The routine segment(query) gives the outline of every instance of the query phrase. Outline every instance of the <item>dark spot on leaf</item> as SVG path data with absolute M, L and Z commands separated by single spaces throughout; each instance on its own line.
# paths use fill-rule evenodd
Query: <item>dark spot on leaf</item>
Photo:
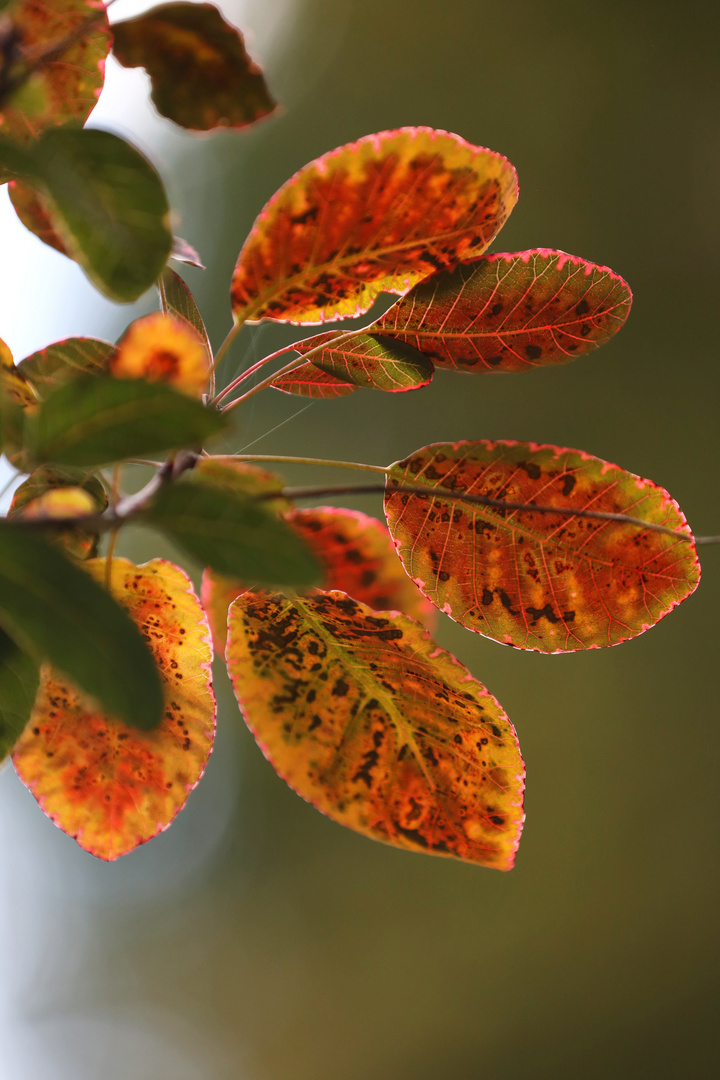
M 586 299 L 582 299 L 576 306 L 575 311 L 578 316 L 581 316 L 585 314 L 589 311 L 589 305 Z
M 542 474 L 542 471 L 536 463 L 532 462 L 519 462 L 519 466 L 524 470 L 531 479 L 535 480 L 539 479 Z
M 567 474 L 564 478 L 563 488 L 562 492 L 564 496 L 568 496 L 573 489 L 576 483 L 576 479 L 572 474 Z
M 532 344 L 525 346 L 525 351 L 528 358 L 532 360 L 536 360 L 540 358 L 542 354 L 542 347 Z

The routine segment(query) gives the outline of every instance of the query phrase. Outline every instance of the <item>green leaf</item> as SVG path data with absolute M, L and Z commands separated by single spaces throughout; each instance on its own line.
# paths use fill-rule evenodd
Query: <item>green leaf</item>
M 106 711 L 136 727 L 148 729 L 159 723 L 162 707 L 161 682 L 155 663 L 139 629 L 128 615 L 100 585 L 32 531 L 3 521 L 0 525 L 0 623 L 18 644 L 40 659 L 47 660 L 77 683 L 80 688 L 98 700 Z
M 111 299 L 121 302 L 133 302 L 153 285 L 166 263 L 172 246 L 172 235 L 168 226 L 169 205 L 161 179 L 149 161 L 126 141 L 108 132 L 64 128 L 47 131 L 36 144 L 22 149 L 4 141 L 0 145 L 0 161 L 11 171 L 26 175 L 34 187 L 40 186 L 48 222 L 70 256 L 77 261 L 97 288 Z
M 315 584 L 321 576 L 317 561 L 299 537 L 267 508 L 255 499 L 221 487 L 213 487 L 206 483 L 196 484 L 189 475 L 185 480 L 164 487 L 141 516 L 144 522 L 161 530 L 197 561 L 224 575 L 237 578 L 250 584 L 270 584 L 303 587 Z
M 207 348 L 209 357 L 213 356 L 211 345 L 204 322 L 190 290 L 180 275 L 168 267 L 163 271 L 162 280 L 169 312 L 189 322 L 201 336 Z
M 57 389 L 40 407 L 36 415 L 28 419 L 30 452 L 37 464 L 93 465 L 136 457 L 144 457 L 173 449 L 196 446 L 225 428 L 227 421 L 217 412 L 163 384 L 137 380 L 90 376 L 73 380 Z
M 144 66 L 150 76 L 152 87 L 151 98 L 159 113 L 185 128 L 203 131 L 218 127 L 243 128 L 275 110 L 276 105 L 269 92 L 261 71 L 246 52 L 242 35 L 224 20 L 217 8 L 210 4 L 173 3 L 155 7 L 136 18 L 113 24 L 114 53 L 118 61 L 126 67 Z
M 294 347 L 302 356 L 315 349 L 320 349 L 310 357 L 310 362 L 328 375 L 361 387 L 392 392 L 402 392 L 428 385 L 433 376 L 434 366 L 431 360 L 416 349 L 402 341 L 381 335 L 360 332 L 343 335 L 330 331 L 295 343 Z
M 69 379 L 81 375 L 98 375 L 106 372 L 108 363 L 115 350 L 113 345 L 103 340 L 90 338 L 69 338 L 52 344 L 20 361 L 18 371 L 32 386 L 42 398 L 46 397 L 57 387 Z
M 25 653 L 4 631 L 0 630 L 0 762 L 5 759 L 20 736 L 31 714 L 39 682 L 39 665 Z

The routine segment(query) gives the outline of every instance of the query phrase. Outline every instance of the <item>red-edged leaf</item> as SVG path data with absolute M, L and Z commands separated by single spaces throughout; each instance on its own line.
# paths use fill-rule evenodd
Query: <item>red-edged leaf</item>
M 177 567 L 158 559 L 138 568 L 125 560 L 115 559 L 112 574 L 113 594 L 127 609 L 143 631 L 153 651 L 164 682 L 166 709 L 159 727 L 144 732 L 103 714 L 66 679 L 45 667 L 34 712 L 12 756 L 16 770 L 48 816 L 85 849 L 103 860 L 117 859 L 169 826 L 203 773 L 213 742 L 215 707 L 210 671 L 212 652 L 205 618 L 187 575 Z M 105 559 L 84 564 L 98 581 L 103 579 Z
M 333 150 L 300 170 L 271 198 L 259 216 L 239 256 L 232 283 L 233 310 L 237 319 L 256 321 L 266 318 L 284 322 L 319 323 L 363 314 L 381 291 L 402 294 L 431 272 L 480 255 L 488 247 L 517 201 L 516 171 L 502 155 L 471 145 L 457 135 L 422 127 L 383 132 Z
M 452 656 L 439 648 L 419 625 L 404 615 L 382 616 L 337 590 L 301 598 L 245 593 L 232 604 L 229 623 L 228 668 L 242 713 L 263 752 L 281 777 L 300 795 L 336 821 L 370 837 L 402 848 L 450 857 L 504 870 L 512 868 L 522 825 L 524 770 L 515 733 L 500 705 Z
M 100 375 L 106 373 L 109 362 L 115 351 L 113 345 L 100 339 L 86 338 L 69 338 L 52 344 L 20 361 L 18 371 L 32 386 L 41 398 L 47 397 L 64 382 L 73 377 L 85 375 Z
M 396 553 L 387 529 L 376 519 L 362 513 L 330 507 L 293 510 L 285 518 L 305 541 L 316 556 L 323 570 L 325 589 L 340 590 L 378 611 L 398 610 L 416 619 L 429 629 L 435 625 L 435 610 L 405 573 Z M 233 600 L 246 590 L 244 586 L 205 569 L 202 583 L 201 598 L 209 619 L 215 647 L 220 654 L 225 653 L 228 608 Z
M 70 257 L 64 243 L 55 230 L 50 215 L 40 192 L 24 181 L 13 180 L 8 184 L 10 200 L 22 224 L 39 239 L 65 256 Z
M 360 387 L 346 382 L 316 367 L 311 360 L 300 365 L 287 374 L 278 377 L 271 385 L 275 388 L 289 394 L 318 399 L 330 399 L 344 397 L 357 391 Z
M 144 66 L 150 76 L 152 87 L 152 100 L 159 113 L 187 129 L 206 131 L 218 127 L 243 128 L 274 111 L 277 107 L 269 92 L 260 68 L 248 56 L 241 33 L 227 23 L 214 5 L 203 3 L 171 3 L 155 7 L 135 18 L 114 24 L 114 55 L 126 67 Z
M 644 632 L 696 589 L 699 569 L 691 532 L 676 502 L 657 485 L 580 451 L 530 443 L 481 441 L 430 445 L 390 468 L 385 504 L 389 527 L 406 570 L 428 599 L 465 626 L 504 643 L 544 652 L 559 652 L 613 645 Z M 533 510 L 533 505 L 624 514 L 680 532 L 681 538 L 631 524 Z M 484 496 L 522 505 L 525 509 L 485 506 L 468 501 L 464 496 Z M 395 485 L 426 486 L 431 497 L 393 492 Z M 443 489 L 455 497 L 444 498 Z
M 25 142 L 31 141 L 49 128 L 67 124 L 82 125 L 95 105 L 104 81 L 104 67 L 110 44 L 110 33 L 103 5 L 94 0 L 18 0 L 8 13 L 18 38 L 14 60 L 10 67 L 10 74 L 20 75 L 25 64 L 34 62 L 38 56 L 54 51 L 53 58 L 39 65 L 33 74 L 0 110 L 0 129 L 5 137 Z M 0 182 L 9 179 L 0 169 Z M 83 26 L 88 28 L 85 33 L 78 33 Z
M 378 334 L 352 333 L 341 335 L 331 332 L 315 336 L 294 344 L 294 348 L 302 355 L 324 345 L 317 353 L 312 354 L 311 363 L 331 376 L 361 387 L 392 392 L 403 392 L 425 386 L 431 381 L 434 370 L 432 362 L 418 350 L 398 340 Z
M 371 328 L 404 341 L 427 354 L 437 366 L 468 371 L 523 371 L 539 366 L 564 363 L 605 343 L 623 324 L 630 311 L 632 295 L 626 283 L 612 271 L 558 251 L 537 249 L 520 253 L 489 256 L 428 277 L 388 310 Z

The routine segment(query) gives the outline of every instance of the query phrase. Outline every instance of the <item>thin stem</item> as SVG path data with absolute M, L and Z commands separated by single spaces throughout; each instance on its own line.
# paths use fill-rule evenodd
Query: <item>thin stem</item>
M 226 336 L 216 353 L 213 361 L 211 371 L 214 373 L 220 363 L 225 356 L 228 350 L 244 324 L 244 320 L 240 320 L 235 322 Z
M 241 454 L 235 454 L 233 460 L 250 462 L 254 461 L 334 467 L 378 473 L 385 475 L 389 472 L 389 468 L 361 463 L 325 459 L 300 456 Z
M 720 535 L 713 536 L 707 536 L 695 537 L 695 541 L 696 545 L 703 545 L 720 544 Z
M 249 368 L 238 376 L 213 399 L 210 403 L 216 405 L 232 392 L 242 383 L 268 362 L 295 349 L 295 345 L 292 344 L 275 351 L 254 364 Z
M 110 535 L 105 561 L 104 574 L 105 586 L 108 591 L 111 591 L 112 566 L 114 553 L 115 548 L 119 532 L 119 525 L 113 529 Z

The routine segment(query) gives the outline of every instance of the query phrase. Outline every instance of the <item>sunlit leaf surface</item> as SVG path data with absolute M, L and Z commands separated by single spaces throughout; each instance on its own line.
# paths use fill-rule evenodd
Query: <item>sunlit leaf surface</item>
M 427 354 L 437 366 L 469 371 L 522 371 L 549 364 L 562 364 L 605 343 L 622 326 L 631 308 L 632 295 L 624 280 L 608 269 L 556 251 L 540 249 L 518 253 L 487 256 L 449 271 L 441 271 L 424 280 L 399 301 L 374 324 L 371 330 L 394 336 Z
M 211 358 L 204 338 L 185 318 L 179 319 L 173 315 L 154 312 L 132 322 L 118 343 L 117 349 L 109 363 L 110 374 L 117 378 L 144 379 L 150 382 L 162 382 L 191 397 L 200 398 L 208 381 Z
M 253 321 L 267 318 L 285 322 L 318 323 L 363 314 L 381 291 L 403 293 L 431 272 L 482 254 L 503 224 L 517 199 L 516 173 L 503 156 L 472 145 L 456 135 L 427 128 L 406 128 L 372 135 L 332 151 L 301 169 L 271 198 L 259 216 L 239 256 L 232 283 L 232 301 L 236 318 Z
M 20 361 L 18 371 L 32 386 L 41 398 L 45 398 L 55 389 L 70 378 L 82 375 L 96 375 L 105 373 L 114 348 L 110 343 L 99 339 L 87 338 L 69 338 L 52 344 Z
M 143 66 L 151 77 L 152 100 L 160 114 L 189 129 L 204 131 L 219 127 L 242 128 L 274 111 L 276 105 L 269 92 L 260 69 L 246 53 L 242 34 L 224 20 L 214 4 L 172 3 L 155 7 L 136 18 L 113 24 L 114 54 L 125 67 Z
M 465 626 L 504 643 L 545 652 L 562 652 L 617 644 L 648 629 L 697 588 L 699 569 L 691 532 L 676 502 L 661 487 L 581 451 L 529 443 L 481 441 L 430 445 L 391 467 L 385 502 L 388 524 L 407 572 L 432 602 Z M 624 514 L 681 532 L 680 538 L 630 524 L 534 511 L 531 504 Z M 463 495 L 479 495 L 526 505 L 528 509 L 506 509 L 472 504 Z M 401 484 L 427 487 L 430 497 L 392 491 Z M 449 490 L 455 498 L 444 498 L 439 489 Z
M 104 7 L 95 0 L 17 0 L 5 12 L 19 32 L 15 65 L 15 75 L 32 58 L 66 44 L 56 55 L 44 62 L 0 110 L 0 128 L 7 137 L 29 142 L 49 128 L 70 123 L 82 125 L 95 105 L 104 81 L 104 67 L 111 41 Z M 87 25 L 88 31 L 80 35 L 76 31 Z M 0 182 L 7 179 L 0 168 Z
M 332 399 L 346 396 L 357 391 L 361 387 L 349 383 L 318 368 L 312 362 L 312 360 L 300 365 L 284 375 L 280 376 L 272 383 L 273 387 L 286 393 L 294 395 L 319 399 Z
M 522 824 L 523 766 L 514 730 L 497 701 L 449 654 L 440 649 L 419 625 L 404 615 L 383 616 L 338 591 L 301 598 L 245 593 L 231 605 L 227 663 L 242 713 L 266 757 L 293 789 L 333 819 L 368 836 L 408 849 L 452 857 L 504 870 L 512 867 Z
M 37 702 L 30 721 L 12 756 L 16 770 L 48 816 L 87 851 L 109 861 L 132 850 L 168 826 L 203 773 L 213 742 L 215 707 L 210 671 L 212 653 L 206 620 L 185 573 L 171 564 L 157 559 L 139 568 L 119 558 L 113 562 L 112 591 L 145 634 L 161 671 L 165 704 L 160 726 L 144 733 L 102 713 L 67 680 L 45 667 Z M 104 573 L 104 559 L 87 564 L 99 581 Z
M 398 610 L 415 618 L 430 630 L 435 624 L 435 610 L 406 575 L 396 553 L 387 529 L 376 519 L 359 512 L 331 507 L 293 510 L 286 515 L 286 520 L 305 541 L 316 556 L 323 570 L 325 590 L 341 590 L 375 610 Z M 208 615 L 216 650 L 224 655 L 227 633 L 227 618 L 229 605 L 247 587 L 207 570 L 203 574 L 201 598 Z
M 427 385 L 432 379 L 434 367 L 431 361 L 423 354 L 403 341 L 377 334 L 353 333 L 339 336 L 337 332 L 328 332 L 297 343 L 293 347 L 302 355 L 323 345 L 322 349 L 311 356 L 311 363 L 331 376 L 361 387 L 392 392 L 402 392 Z M 296 372 L 290 372 L 291 379 Z

